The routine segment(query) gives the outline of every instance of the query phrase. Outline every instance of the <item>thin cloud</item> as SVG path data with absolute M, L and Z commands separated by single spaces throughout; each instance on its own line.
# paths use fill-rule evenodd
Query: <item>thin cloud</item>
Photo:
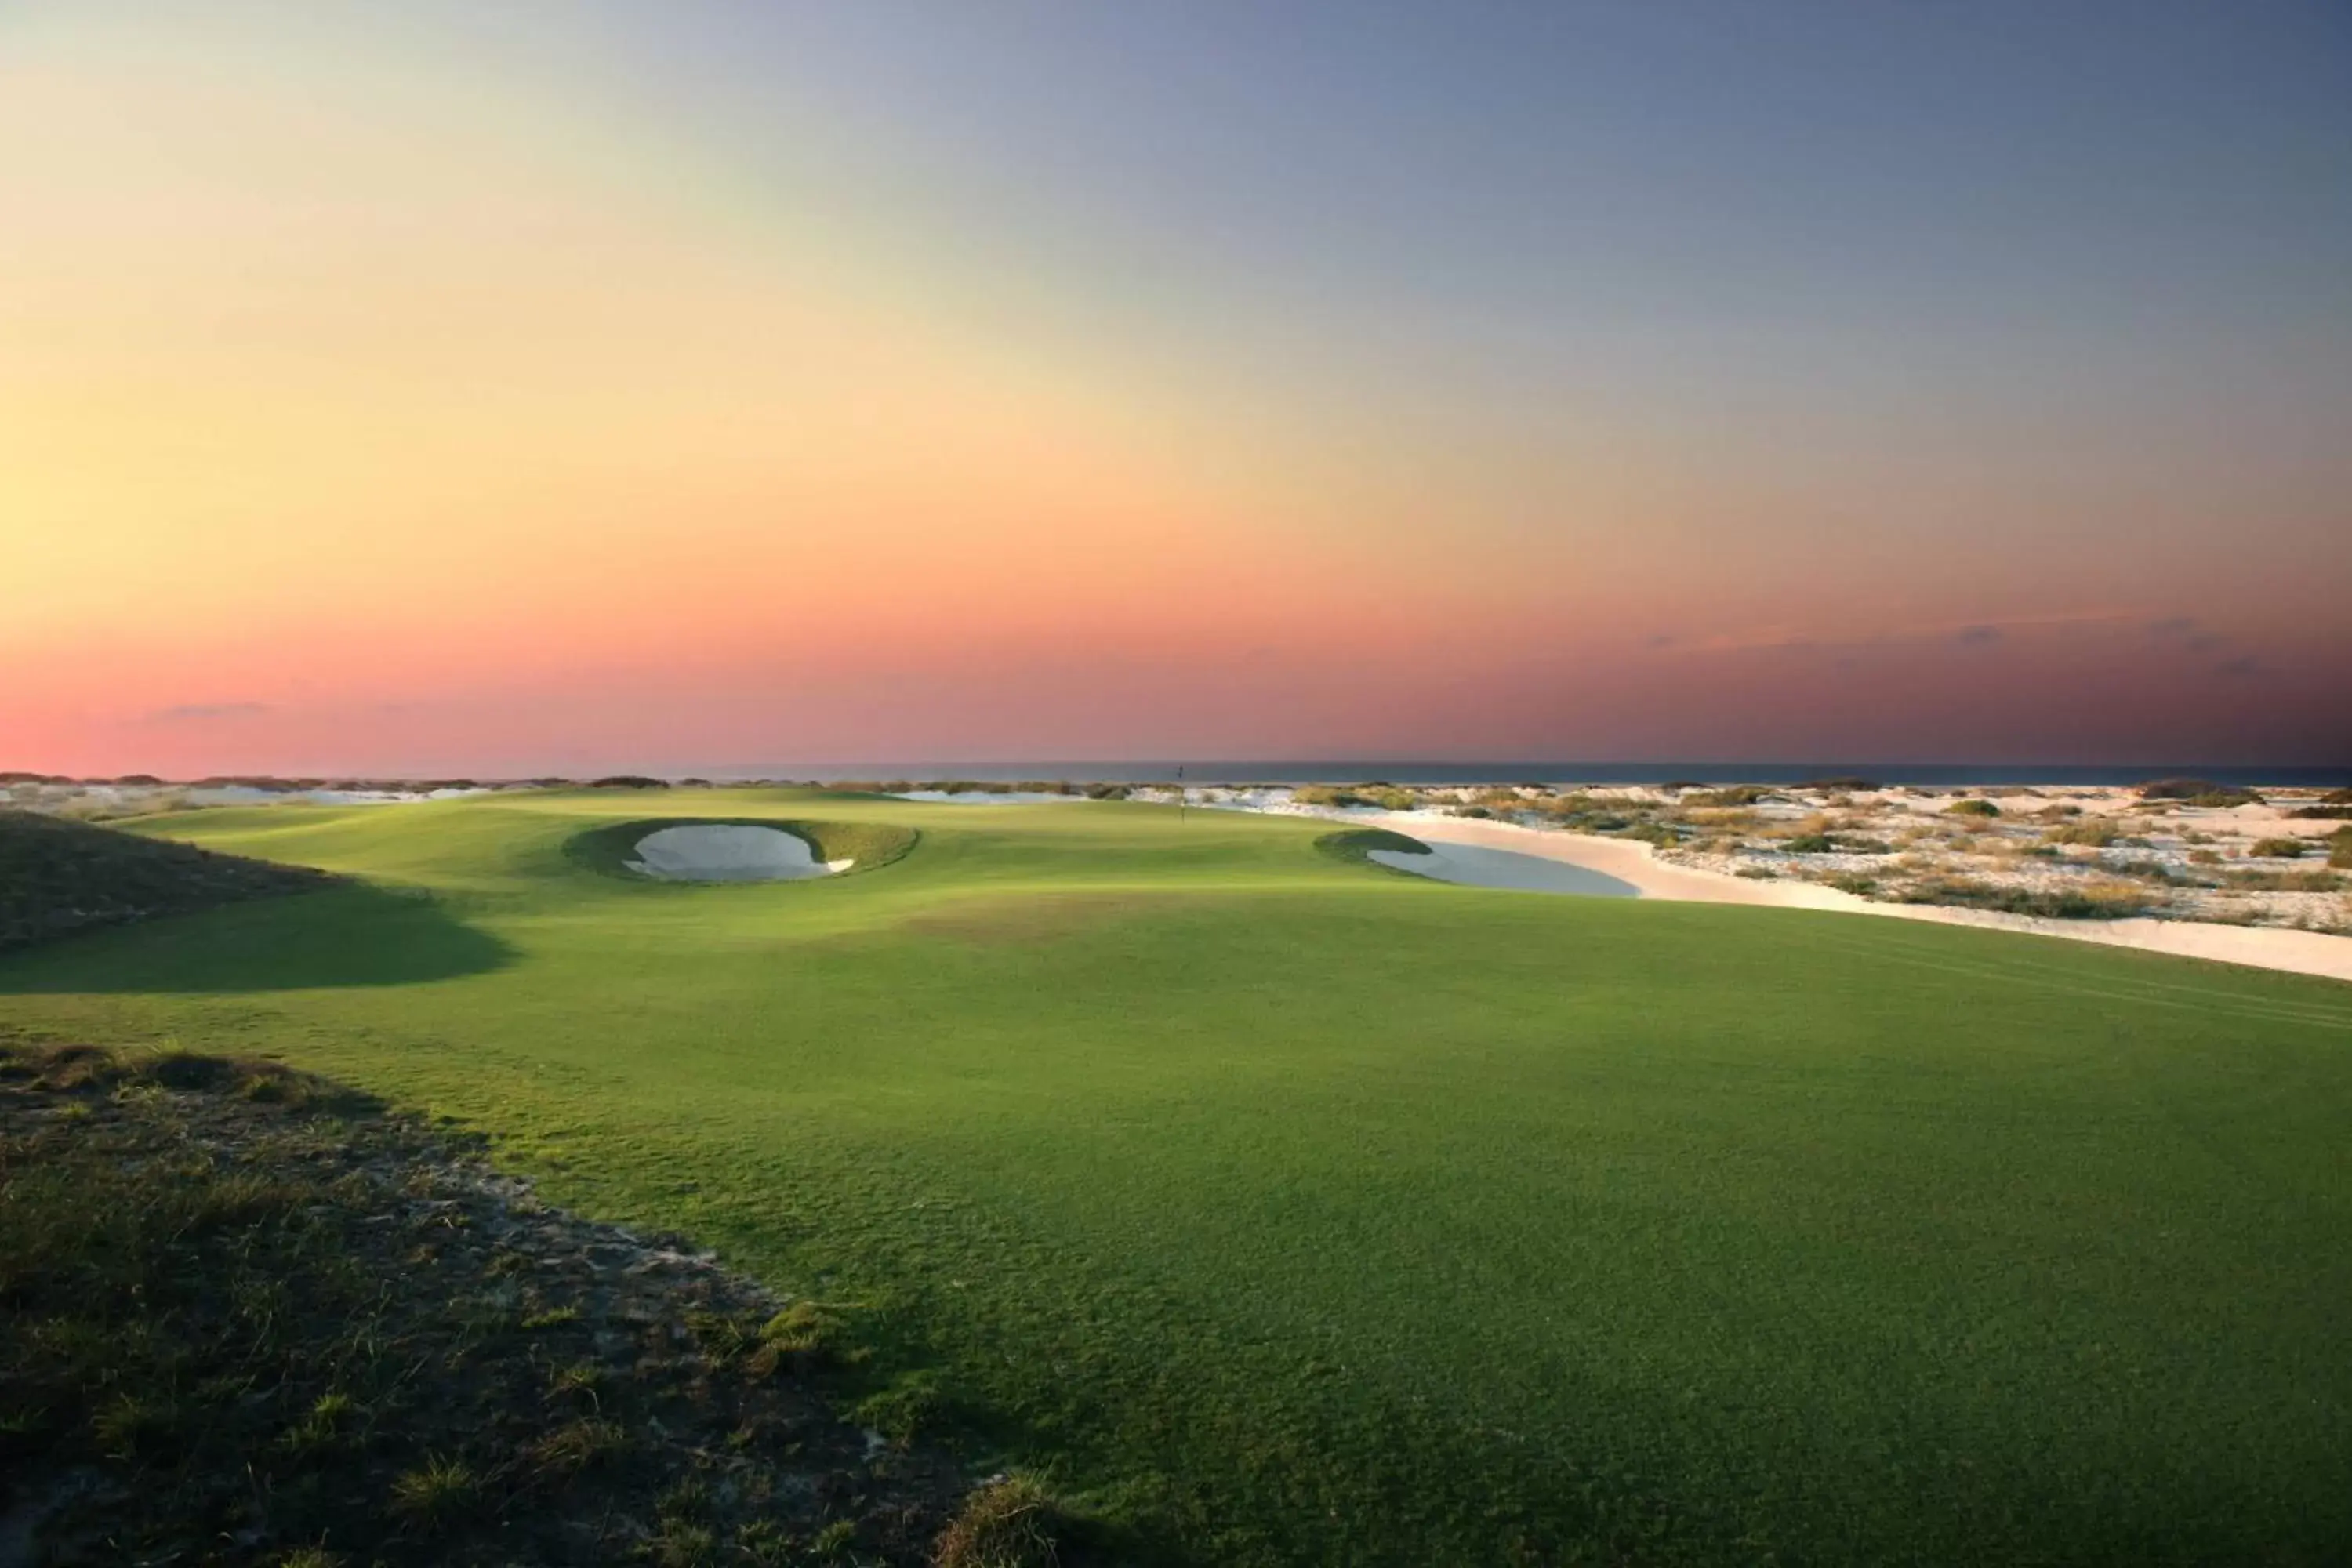
M 2192 652 L 2211 651 L 2223 646 L 2226 639 L 2217 634 L 2202 629 L 2195 617 L 2176 615 L 2151 621 L 2147 627 L 2149 635 L 2159 641 L 2175 644 Z
M 1942 642 L 1975 647 L 1990 646 L 2018 632 L 2122 626 L 2145 618 L 2146 611 L 2091 608 L 2006 616 L 1992 620 L 1901 624 L 1844 634 L 1826 634 L 1780 625 L 1718 635 L 1677 645 L 1679 651 L 1693 653 L 1748 652 L 1817 648 L 1856 648 Z
M 2271 668 L 2252 655 L 2242 655 L 2217 662 L 2212 668 L 2212 673 L 2222 678 L 2242 679 L 2264 678 L 2273 673 Z
M 252 701 L 182 704 L 156 710 L 147 715 L 148 721 L 157 723 L 205 722 L 254 716 L 269 711 L 268 704 Z

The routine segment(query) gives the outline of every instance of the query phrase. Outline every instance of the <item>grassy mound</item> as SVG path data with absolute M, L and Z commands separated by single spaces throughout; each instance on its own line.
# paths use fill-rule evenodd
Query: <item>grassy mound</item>
M 851 859 L 854 863 L 842 876 L 855 876 L 888 866 L 910 853 L 921 837 L 917 829 L 887 823 L 747 817 L 675 816 L 640 819 L 588 829 L 571 838 L 564 851 L 574 862 L 603 873 L 642 884 L 652 879 L 627 868 L 639 841 L 662 828 L 688 826 L 747 826 L 782 830 L 805 841 L 820 862 Z M 743 886 L 768 886 L 761 882 L 747 882 Z
M 675 1246 L 551 1212 L 425 1128 L 272 1063 L 15 1046 L 0 1057 L 0 1443 L 14 1522 L 37 1521 L 47 1562 L 376 1562 L 929 1563 L 936 1541 L 966 1563 L 1046 1563 L 1068 1521 L 1034 1485 L 967 1485 L 939 1454 L 871 1445 L 825 1408 L 817 1390 L 840 1347 L 836 1315 L 778 1300 Z M 1010 1541 L 1031 1554 L 972 1555 L 970 1542 Z
M 321 871 L 210 851 L 193 846 L 21 811 L 0 810 L 0 950 L 90 928 L 191 912 L 235 901 L 320 889 L 341 880 Z
M 1419 840 L 1388 829 L 1366 828 L 1327 833 L 1317 838 L 1314 846 L 1318 852 L 1334 859 L 1393 870 L 1369 858 L 1374 850 L 1423 855 L 1433 853 L 1429 847 Z
M 419 889 L 497 961 L 408 964 L 408 906 L 341 893 L 250 903 L 0 955 L 0 1022 L 65 1037 L 257 1051 L 494 1134 L 499 1161 L 576 1213 L 692 1236 L 778 1292 L 838 1305 L 857 1333 L 862 1424 L 1034 1474 L 1187 1562 L 1245 1568 L 1306 1563 L 2336 1562 L 2352 1533 L 2352 1376 L 2341 1325 L 2351 1286 L 2352 987 L 2110 947 L 1862 915 L 1628 900 L 1517 898 L 1383 875 L 1314 845 L 1335 823 L 1122 804 L 988 813 L 795 789 L 679 790 L 656 797 L 575 791 L 372 808 L 286 806 L 188 813 L 161 831 Z M 568 873 L 567 843 L 655 808 L 674 817 L 923 827 L 921 852 L 811 897 L 655 896 L 617 878 Z M 1017 1489 L 976 1504 L 956 1544 L 968 1556 L 1021 1549 L 1043 1513 Z M 382 1486 L 452 1451 L 439 1436 L 402 1455 Z M 335 981 L 326 953 L 370 955 L 367 984 Z

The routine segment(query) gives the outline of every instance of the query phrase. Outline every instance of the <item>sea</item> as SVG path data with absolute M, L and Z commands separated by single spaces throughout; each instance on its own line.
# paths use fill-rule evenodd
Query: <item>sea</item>
M 1399 759 L 1107 761 L 784 763 L 679 771 L 688 775 L 719 779 L 972 781 L 996 783 L 1045 780 L 1144 784 L 1184 780 L 1200 784 L 1390 783 L 1402 784 L 1539 784 L 1544 785 L 1690 783 L 1801 784 L 1818 780 L 1864 780 L 1882 784 L 1947 786 L 2000 784 L 2067 786 L 2130 785 L 2161 778 L 2191 777 L 2237 784 L 2330 789 L 2352 784 L 2352 759 L 2338 766 L 2221 763 L 2040 764 L 2010 763 L 1448 761 Z

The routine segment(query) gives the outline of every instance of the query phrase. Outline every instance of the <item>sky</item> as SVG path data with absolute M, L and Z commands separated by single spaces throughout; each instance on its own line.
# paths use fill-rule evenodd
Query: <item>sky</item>
M 2068 0 L 1925 6 L 1735 0 L 1327 5 L 1307 0 L 739 0 L 285 1 L 0 2 L 0 767 L 65 773 L 525 773 L 850 761 L 1303 757 L 2341 764 L 2352 761 L 2352 13 L 2335 4 Z

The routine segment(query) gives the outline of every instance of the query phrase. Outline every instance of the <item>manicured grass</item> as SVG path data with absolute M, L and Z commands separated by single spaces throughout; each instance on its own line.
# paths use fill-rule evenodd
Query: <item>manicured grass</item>
M 56 1034 L 261 1052 L 484 1129 L 560 1202 L 699 1236 L 771 1281 L 837 1303 L 873 1349 L 877 1409 L 1017 1460 L 1200 1563 L 1433 1563 L 1622 1558 L 1667 1561 L 2329 1560 L 2352 1540 L 2352 1367 L 2341 1337 L 2352 1272 L 2352 988 L 2021 936 L 1855 916 L 1487 892 L 1394 875 L 1316 849 L 1327 824 L 1114 804 L 966 808 L 787 792 L 678 791 L 664 796 L 518 795 L 387 808 L 272 808 L 160 818 L 146 830 L 370 879 L 370 884 L 97 933 L 0 958 L 0 1020 Z M 604 875 L 566 851 L 581 831 L 651 816 L 912 826 L 920 842 L 874 874 L 772 886 L 645 886 Z

